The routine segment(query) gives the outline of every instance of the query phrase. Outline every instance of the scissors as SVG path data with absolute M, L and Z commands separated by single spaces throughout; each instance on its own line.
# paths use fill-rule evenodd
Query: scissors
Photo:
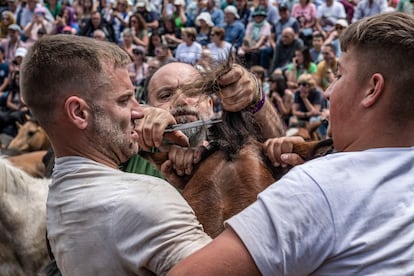
M 193 128 L 204 126 L 209 126 L 217 123 L 221 123 L 223 119 L 219 118 L 211 118 L 213 119 L 202 120 L 198 120 L 193 122 L 187 123 L 177 124 L 169 126 L 164 130 L 164 133 L 167 133 L 172 132 L 178 130 L 184 130 L 188 129 Z

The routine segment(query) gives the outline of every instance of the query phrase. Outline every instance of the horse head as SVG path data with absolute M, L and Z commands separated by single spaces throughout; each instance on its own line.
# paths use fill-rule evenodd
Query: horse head
M 46 133 L 40 125 L 36 121 L 32 120 L 28 120 L 22 125 L 17 122 L 18 128 L 18 132 L 16 136 L 10 143 L 7 148 L 13 150 L 17 150 L 21 152 L 28 152 L 40 150 L 46 150 L 50 147 L 50 143 Z

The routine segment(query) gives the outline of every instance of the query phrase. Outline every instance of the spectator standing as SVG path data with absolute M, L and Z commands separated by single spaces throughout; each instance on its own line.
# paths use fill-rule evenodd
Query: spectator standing
M 231 44 L 235 47 L 236 50 L 240 48 L 243 42 L 243 41 L 245 34 L 245 25 L 239 20 L 238 19 L 240 18 L 237 9 L 233 6 L 227 6 L 224 10 L 224 22 L 223 26 L 225 33 L 224 40 Z
M 177 48 L 175 53 L 175 57 L 178 61 L 194 65 L 198 60 L 200 58 L 202 47 L 199 43 L 195 41 L 197 33 L 195 28 L 189 27 L 187 27 L 182 29 L 182 38 L 183 42 L 179 44 Z
M 52 23 L 46 20 L 45 16 L 46 12 L 46 8 L 42 7 L 37 7 L 39 8 L 36 8 L 33 16 L 33 20 L 28 24 L 26 26 L 24 29 L 24 34 L 26 38 L 26 43 L 29 45 L 33 44 L 38 38 L 37 34 L 40 29 L 42 29 L 46 30 L 46 33 L 49 34 L 53 31 L 53 27 Z

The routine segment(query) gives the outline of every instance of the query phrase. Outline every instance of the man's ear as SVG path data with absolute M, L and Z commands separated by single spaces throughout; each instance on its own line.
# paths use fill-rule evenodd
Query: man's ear
M 89 107 L 85 101 L 81 98 L 77 96 L 71 96 L 66 99 L 65 104 L 65 110 L 67 115 L 70 120 L 77 128 L 81 129 L 85 129 L 88 125 Z
M 384 87 L 384 77 L 379 73 L 375 73 L 370 78 L 368 87 L 366 88 L 364 97 L 362 101 L 362 105 L 367 108 L 371 107 L 372 106 L 378 101 L 380 97 L 383 93 Z

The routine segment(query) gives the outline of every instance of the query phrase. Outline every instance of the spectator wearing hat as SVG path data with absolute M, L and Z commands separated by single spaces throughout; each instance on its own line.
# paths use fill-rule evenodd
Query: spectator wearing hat
M 7 37 L 8 31 L 8 26 L 12 25 L 10 24 L 15 24 L 15 20 L 14 16 L 12 12 L 6 10 L 1 13 L 0 30 L 0 37 L 1 39 L 5 39 Z
M 261 6 L 265 10 L 266 14 L 266 19 L 271 25 L 275 25 L 279 19 L 279 14 L 278 10 L 274 5 L 270 4 L 269 5 L 269 0 L 258 0 L 258 4 L 256 8 Z M 249 20 L 250 22 L 253 20 L 252 16 L 253 14 L 252 12 L 251 17 Z
M 46 8 L 42 7 L 39 7 L 35 9 L 34 15 L 32 20 L 29 24 L 28 23 L 24 29 L 24 34 L 26 38 L 26 43 L 30 45 L 31 45 L 38 39 L 38 35 L 37 34 L 40 29 L 45 29 L 47 33 L 51 33 L 53 29 L 53 27 L 52 23 L 48 22 L 45 17 L 46 12 Z
M 39 0 L 27 0 L 25 5 L 22 11 L 20 21 L 20 25 L 23 29 L 31 22 L 32 22 L 37 8 L 43 8 L 44 18 L 45 19 L 49 22 L 53 22 L 54 21 L 54 17 L 53 16 L 48 9 L 45 9 L 39 2 Z
M 224 10 L 224 23 L 222 26 L 224 30 L 225 34 L 224 35 L 224 40 L 232 44 L 235 48 L 237 50 L 241 47 L 245 34 L 245 26 L 242 22 L 238 20 L 240 18 L 237 10 L 236 7 L 232 6 L 227 6 Z
M 240 57 L 244 57 L 246 63 L 246 67 L 249 68 L 254 65 L 260 65 L 268 70 L 269 67 L 269 58 L 265 61 L 263 55 L 269 51 L 265 49 L 270 47 L 270 43 L 271 27 L 270 23 L 265 20 L 267 15 L 265 10 L 262 6 L 258 6 L 252 13 L 253 21 L 248 24 L 245 34 L 242 46 L 238 49 L 238 54 Z
M 318 30 L 327 37 L 331 31 L 333 31 L 334 26 L 336 22 L 340 19 L 346 19 L 347 16 L 344 7 L 341 3 L 336 0 L 327 0 L 317 8 L 317 16 L 316 29 Z
M 195 41 L 196 39 L 197 32 L 195 28 L 191 27 L 187 27 L 182 29 L 182 38 L 183 42 L 179 44 L 175 52 L 175 57 L 178 61 L 194 65 L 196 64 L 200 57 L 202 49 L 202 47 L 199 43 Z
M 248 24 L 251 17 L 251 12 L 253 11 L 249 8 L 248 1 L 249 0 L 236 0 L 236 5 L 237 11 L 239 18 L 240 22 L 245 26 L 243 27 L 247 27 L 247 23 Z
M 210 13 L 206 12 L 202 12 L 197 16 L 196 21 L 196 31 L 197 29 L 196 41 L 202 45 L 204 47 L 205 47 L 211 42 L 210 37 L 211 31 L 214 26 L 214 24 L 211 19 Z
M 281 36 L 283 30 L 288 27 L 292 28 L 297 35 L 299 34 L 299 30 L 300 28 L 299 23 L 296 18 L 292 17 L 290 13 L 289 9 L 287 5 L 283 3 L 282 3 L 278 5 L 279 14 L 280 18 L 274 26 L 272 33 L 272 39 L 271 41 L 274 48 L 277 41 Z
M 8 37 L 0 42 L 0 46 L 4 49 L 4 55 L 5 59 L 9 64 L 13 61 L 15 57 L 15 53 L 17 48 L 22 47 L 26 48 L 27 47 L 26 43 L 22 42 L 20 36 L 22 31 L 19 25 L 15 24 L 12 24 L 8 26 Z
M 132 50 L 133 57 L 132 58 L 132 62 L 127 66 L 128 70 L 131 80 L 135 87 L 139 87 L 143 85 L 143 81 L 148 75 L 148 65 L 145 54 L 146 50 L 144 47 L 140 46 L 135 46 Z
M 136 8 L 136 13 L 140 14 L 144 19 L 147 25 L 147 26 L 151 31 L 157 29 L 159 26 L 160 13 L 151 7 L 151 4 L 147 1 L 149 0 L 137 0 L 135 8 Z
M 131 29 L 133 37 L 133 44 L 137 46 L 141 46 L 147 49 L 149 42 L 149 38 L 147 22 L 144 19 L 141 14 L 137 13 L 135 13 L 130 16 L 129 21 L 129 28 Z
M 224 18 L 224 14 L 222 9 L 216 7 L 215 0 L 207 0 L 206 7 L 201 10 L 202 12 L 206 12 L 210 13 L 211 17 L 211 19 L 216 27 L 222 25 Z
M 174 18 L 175 24 L 178 28 L 181 28 L 185 26 L 187 22 L 187 17 L 185 13 L 185 1 L 183 0 L 164 0 L 162 16 L 164 17 L 167 16 L 171 16 Z
M 340 43 L 339 38 L 343 32 L 348 26 L 348 24 L 347 20 L 343 19 L 338 19 L 340 20 L 337 20 L 334 26 L 334 29 L 330 34 L 326 40 L 325 43 L 328 44 L 330 43 L 334 45 L 336 49 L 336 57 L 338 57 L 339 58 L 342 52 L 341 51 Z

